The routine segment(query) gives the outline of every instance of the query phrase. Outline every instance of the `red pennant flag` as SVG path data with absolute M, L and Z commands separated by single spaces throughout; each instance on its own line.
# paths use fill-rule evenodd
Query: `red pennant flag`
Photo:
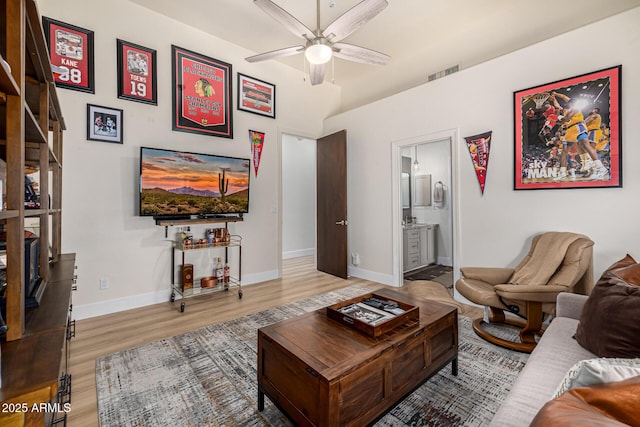
M 263 147 L 264 143 L 264 139 L 265 133 L 249 130 L 249 132 L 252 148 L 252 155 L 254 166 L 255 175 L 257 176 L 260 161 Z
M 485 183 L 490 151 L 490 143 L 492 131 L 489 131 L 481 134 L 465 138 L 467 144 L 480 187 L 482 194 L 484 193 Z

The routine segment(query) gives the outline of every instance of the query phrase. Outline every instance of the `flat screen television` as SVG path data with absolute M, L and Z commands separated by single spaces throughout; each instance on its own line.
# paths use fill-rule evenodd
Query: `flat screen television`
M 139 212 L 141 216 L 151 216 L 161 218 L 186 218 L 194 216 L 206 217 L 240 215 L 249 212 L 250 159 L 153 148 L 141 147 L 140 158 L 140 183 Z

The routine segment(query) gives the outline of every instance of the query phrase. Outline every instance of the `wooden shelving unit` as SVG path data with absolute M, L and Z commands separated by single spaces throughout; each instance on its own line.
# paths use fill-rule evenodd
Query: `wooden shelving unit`
M 67 345 L 73 330 L 70 313 L 72 290 L 75 286 L 75 254 L 61 255 L 61 201 L 63 132 L 65 125 L 58 99 L 40 16 L 35 0 L 0 0 L 0 128 L 0 159 L 6 162 L 5 205 L 0 212 L 0 226 L 4 231 L 2 239 L 6 241 L 6 312 L 7 334 L 1 340 L 0 366 L 1 376 L 0 400 L 5 408 L 5 403 L 24 403 L 30 405 L 49 402 L 61 396 L 61 389 L 67 388 L 66 373 Z M 39 307 L 25 310 L 25 218 L 37 218 L 39 231 L 39 275 L 46 287 Z M 56 414 L 28 412 L 0 413 L 0 426 L 42 425 Z M 25 174 L 26 170 L 37 170 L 40 195 L 40 209 L 24 209 Z M 65 379 L 61 381 L 61 371 Z

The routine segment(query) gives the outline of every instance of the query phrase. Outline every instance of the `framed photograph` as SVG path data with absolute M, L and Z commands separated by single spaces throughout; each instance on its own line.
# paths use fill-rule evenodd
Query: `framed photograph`
M 621 65 L 514 92 L 515 190 L 611 187 L 622 187 L 621 104 Z
M 157 88 L 156 51 L 136 44 L 117 39 L 118 94 L 118 98 L 154 105 L 157 105 Z
M 123 110 L 95 105 L 87 104 L 87 139 L 97 141 L 116 143 L 123 144 Z
M 252 113 L 269 117 L 275 119 L 275 85 L 265 82 L 255 78 L 238 73 L 237 75 L 238 83 L 238 110 L 246 111 Z
M 94 80 L 94 35 L 92 31 L 49 18 L 43 17 L 43 27 L 48 46 L 51 64 L 56 86 L 89 93 L 95 93 Z
M 172 44 L 172 84 L 173 130 L 233 139 L 232 108 L 231 99 L 232 89 L 231 85 L 232 65 L 176 46 Z

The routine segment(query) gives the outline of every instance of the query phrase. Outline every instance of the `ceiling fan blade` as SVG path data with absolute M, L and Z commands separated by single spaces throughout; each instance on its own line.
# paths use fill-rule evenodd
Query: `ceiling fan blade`
M 386 0 L 364 0 L 334 20 L 323 32 L 323 36 L 331 42 L 336 42 L 345 38 L 351 34 L 364 24 L 369 21 L 389 5 Z
M 311 85 L 315 85 L 322 84 L 324 80 L 325 70 L 325 64 L 310 64 L 310 77 Z
M 269 0 L 253 0 L 254 4 L 272 17 L 291 32 L 299 37 L 311 40 L 315 38 L 315 35 L 312 30 L 307 27 L 293 16 L 276 4 Z
M 387 55 L 373 50 L 358 46 L 344 43 L 336 43 L 333 45 L 334 51 L 334 55 L 339 58 L 370 65 L 385 65 L 391 58 Z
M 256 62 L 273 59 L 282 57 L 289 56 L 300 53 L 304 51 L 305 47 L 300 45 L 301 46 L 294 46 L 280 49 L 259 54 L 245 58 L 245 60 L 251 63 Z

